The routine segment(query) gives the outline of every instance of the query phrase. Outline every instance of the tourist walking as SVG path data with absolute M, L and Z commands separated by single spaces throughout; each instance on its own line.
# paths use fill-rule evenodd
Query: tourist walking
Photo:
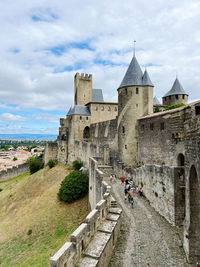
M 133 208 L 134 202 L 133 198 L 132 196 L 130 201 L 131 203 L 131 208 Z
M 114 176 L 110 175 L 110 181 L 112 184 L 113 177 Z
M 124 185 L 125 178 L 123 177 L 121 177 L 121 184 Z

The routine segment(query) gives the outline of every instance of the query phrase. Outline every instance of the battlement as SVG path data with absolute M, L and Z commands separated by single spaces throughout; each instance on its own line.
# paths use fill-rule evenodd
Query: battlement
M 75 79 L 87 80 L 92 81 L 92 74 L 89 74 L 85 73 L 87 74 L 81 73 L 82 74 L 76 73 L 75 75 Z

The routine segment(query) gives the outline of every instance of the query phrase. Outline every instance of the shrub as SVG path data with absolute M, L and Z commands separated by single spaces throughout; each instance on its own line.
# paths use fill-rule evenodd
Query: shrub
M 157 105 L 154 110 L 154 113 L 160 112 L 160 109 Z
M 75 160 L 74 162 L 73 160 L 72 166 L 75 170 L 79 170 L 83 165 L 83 162 Z
M 36 172 L 44 167 L 44 165 L 42 161 L 34 158 L 32 157 L 27 160 L 27 161 L 29 164 L 29 169 L 31 174 L 35 173 Z
M 88 188 L 89 180 L 88 175 L 85 174 L 77 170 L 74 170 L 67 176 L 65 178 L 62 182 L 59 190 L 58 195 L 59 200 L 61 200 L 65 202 L 72 202 L 84 196 L 88 193 Z
M 0 187 L 0 192 L 3 191 L 2 187 L 1 189 Z
M 31 235 L 32 233 L 32 229 L 29 229 L 27 233 L 27 235 Z
M 51 158 L 48 162 L 48 164 L 49 168 L 53 168 L 56 164 L 57 163 L 53 160 Z
M 15 157 L 14 156 L 13 161 L 17 161 L 18 159 L 19 158 Z
M 185 104 L 175 104 L 170 106 L 169 106 L 165 108 L 165 110 L 169 110 L 177 108 L 183 106 L 185 106 Z

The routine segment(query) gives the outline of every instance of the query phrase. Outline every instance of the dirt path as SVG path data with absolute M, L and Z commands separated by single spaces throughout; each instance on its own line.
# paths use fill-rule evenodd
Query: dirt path
M 172 226 L 152 208 L 147 200 L 136 195 L 134 197 L 134 208 L 131 210 L 130 204 L 123 199 L 123 188 L 119 181 L 116 182 L 112 184 L 112 188 L 115 198 L 122 208 L 123 210 L 122 223 L 121 236 L 116 245 L 109 267 L 116 267 L 147 266 L 148 262 L 151 267 L 170 266 L 178 267 L 193 266 L 186 263 L 185 255 L 182 247 L 177 228 Z

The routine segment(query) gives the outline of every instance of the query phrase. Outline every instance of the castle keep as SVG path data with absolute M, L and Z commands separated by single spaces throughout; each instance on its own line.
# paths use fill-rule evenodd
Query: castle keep
M 188 259 L 195 262 L 200 254 L 200 101 L 188 104 L 188 96 L 177 77 L 169 91 L 164 95 L 162 105 L 153 95 L 154 86 L 148 74 L 147 70 L 143 73 L 134 55 L 118 89 L 118 103 L 105 102 L 103 98 L 102 89 L 92 89 L 92 75 L 76 74 L 74 80 L 74 105 L 69 111 L 66 117 L 60 119 L 59 135 L 56 143 L 47 145 L 45 153 L 45 163 L 50 159 L 55 159 L 63 163 L 71 163 L 75 160 L 82 160 L 86 166 L 89 166 L 89 160 L 92 156 L 98 163 L 99 167 L 104 169 L 104 173 L 110 170 L 123 176 L 128 172 L 132 173 L 136 184 L 142 186 L 145 194 L 152 206 L 172 224 L 182 228 L 183 245 Z M 98 186 L 91 186 L 89 194 L 95 196 L 90 199 L 90 208 L 93 209 L 101 197 L 93 193 L 99 191 Z M 174 109 L 165 111 L 165 107 L 182 103 L 186 105 Z

